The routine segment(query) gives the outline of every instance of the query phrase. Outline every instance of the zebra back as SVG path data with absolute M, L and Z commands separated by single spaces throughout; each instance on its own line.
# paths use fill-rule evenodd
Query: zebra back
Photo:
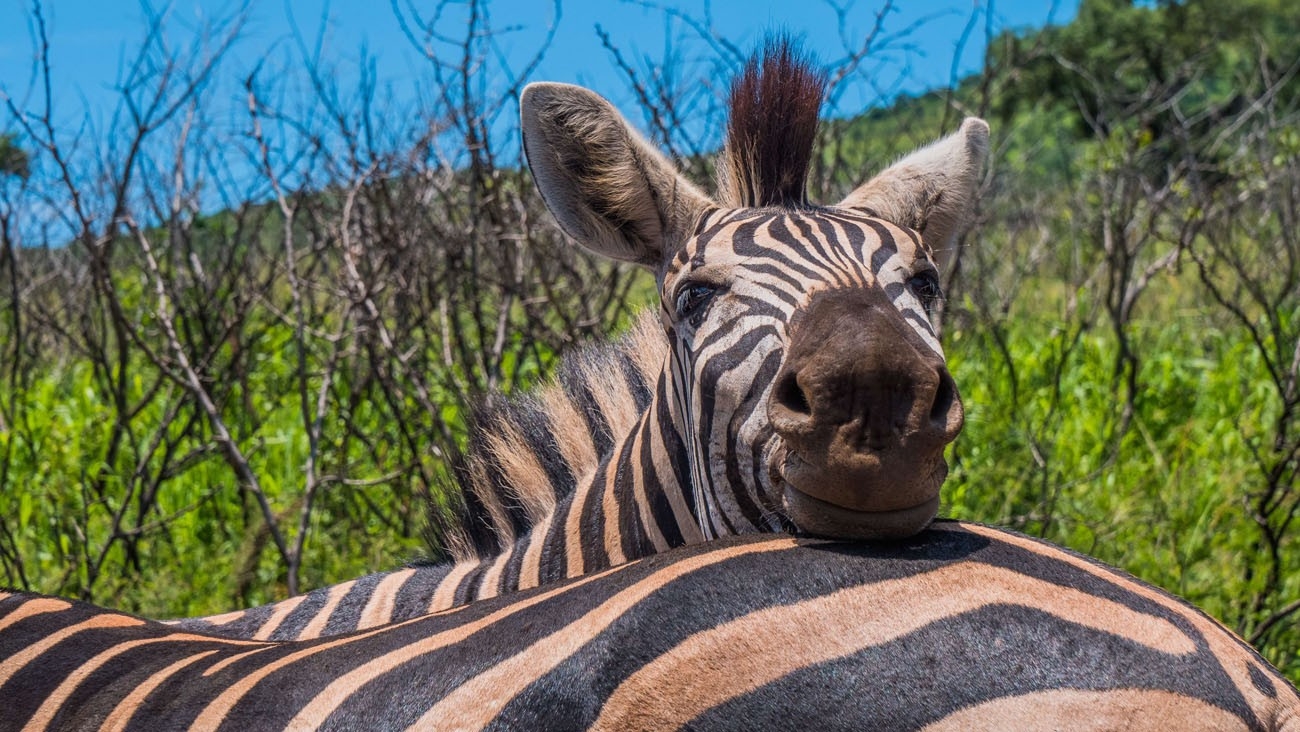
M 1300 694 L 1241 640 L 1194 608 L 1125 574 L 1035 539 L 978 525 L 942 522 L 910 541 L 886 544 L 845 543 L 780 536 L 733 537 L 675 550 L 557 584 L 362 632 L 314 641 L 270 643 L 206 637 L 80 603 L 19 593 L 0 596 L 0 729 L 246 729 L 754 729 L 1220 729 L 1300 731 Z

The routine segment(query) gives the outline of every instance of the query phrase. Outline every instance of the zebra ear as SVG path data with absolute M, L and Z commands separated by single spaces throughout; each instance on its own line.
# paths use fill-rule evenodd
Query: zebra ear
M 589 90 L 567 84 L 533 83 L 524 88 L 520 99 L 524 150 L 541 196 L 565 233 L 595 253 L 652 267 L 659 266 L 685 236 L 699 214 L 712 203 L 708 197 L 680 174 L 673 164 L 633 130 L 609 102 Z
M 952 255 L 956 240 L 969 224 L 982 167 L 989 148 L 989 127 L 982 119 L 966 118 L 956 133 L 908 155 L 856 189 L 839 206 L 860 209 L 886 220 L 918 231 L 941 269 L 945 268 Z

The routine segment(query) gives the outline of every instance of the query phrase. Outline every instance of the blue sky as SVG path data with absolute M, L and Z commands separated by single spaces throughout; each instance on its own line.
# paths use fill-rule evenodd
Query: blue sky
M 488 5 L 494 27 L 501 31 L 501 54 L 518 68 L 540 46 L 548 25 L 556 24 L 556 36 L 534 78 L 584 84 L 623 104 L 631 94 L 596 33 L 599 25 L 630 60 L 663 58 L 671 51 L 689 59 L 709 51 L 701 45 L 671 48 L 664 43 L 666 34 L 690 34 L 681 23 L 665 19 L 664 12 L 646 6 L 671 7 L 700 20 L 710 14 L 714 28 L 745 50 L 769 28 L 786 28 L 805 37 L 808 45 L 827 63 L 845 54 L 834 5 L 824 0 L 765 2 L 754 0 L 681 1 L 561 0 L 558 20 L 552 3 L 545 0 L 495 0 Z M 323 54 L 346 72 L 364 45 L 374 57 L 377 76 L 400 96 L 404 82 L 417 76 L 423 60 L 401 31 L 392 5 L 377 2 L 308 0 L 252 2 L 242 41 L 233 49 L 231 74 L 253 67 L 267 52 L 294 55 L 293 27 L 311 41 L 321 38 Z M 955 0 L 903 0 L 886 16 L 885 29 L 893 34 L 923 23 L 884 63 L 880 70 L 885 91 L 913 91 L 945 84 L 951 76 L 954 49 L 974 14 L 975 30 L 958 64 L 961 73 L 977 68 L 983 51 L 984 13 L 991 13 L 995 27 L 1021 27 L 1068 21 L 1077 10 L 1077 1 L 1009 0 L 989 3 Z M 124 58 L 138 43 L 144 28 L 142 3 L 110 0 L 48 0 L 43 4 L 52 50 L 54 95 L 64 116 L 99 115 L 113 102 L 112 88 Z M 32 101 L 30 64 L 33 56 L 30 0 L 4 0 L 0 7 L 0 88 L 21 103 Z M 153 7 L 167 8 L 169 33 L 181 44 L 204 19 L 224 15 L 238 6 L 213 0 L 176 0 L 171 6 L 154 2 Z M 858 43 L 872 25 L 883 0 L 835 0 L 844 13 L 848 41 Z M 842 104 L 848 108 L 869 104 L 877 92 L 863 89 Z M 436 4 L 398 0 L 405 15 L 413 4 L 425 12 Z
M 250 141 L 251 124 L 242 80 L 255 71 L 272 163 L 288 187 L 312 186 L 326 162 L 302 152 L 317 146 L 341 160 L 348 147 L 314 99 L 305 70 L 311 58 L 318 57 L 327 84 L 337 84 L 343 109 L 354 115 L 359 106 L 352 94 L 363 71 L 376 79 L 372 115 L 378 151 L 407 151 L 445 109 L 430 101 L 440 86 L 432 76 L 430 62 L 402 29 L 417 13 L 427 19 L 442 6 L 437 32 L 459 37 L 466 30 L 466 0 L 369 2 L 338 0 L 249 0 L 244 26 L 203 93 L 202 142 L 186 149 L 187 175 L 202 190 L 200 207 L 208 211 L 272 195 L 263 176 L 249 174 L 262 166 L 260 154 Z M 495 44 L 482 82 L 486 98 L 503 98 L 505 73 L 521 71 L 555 26 L 553 39 L 530 79 L 580 83 L 606 96 L 643 130 L 649 121 L 597 29 L 601 29 L 624 61 L 642 75 L 668 68 L 689 108 L 673 131 L 672 146 L 680 153 L 703 152 L 717 147 L 721 130 L 701 106 L 715 103 L 737 62 L 725 60 L 727 47 L 746 54 L 769 30 L 782 29 L 799 36 L 821 62 L 830 65 L 863 42 L 885 0 L 801 0 L 794 2 L 727 0 L 492 0 L 487 5 Z M 81 184 L 101 179 L 101 167 L 124 153 L 117 147 L 134 134 L 117 87 L 146 34 L 146 17 L 162 13 L 168 49 L 188 49 L 210 19 L 229 17 L 242 6 L 216 0 L 175 0 L 171 5 L 107 0 L 48 0 L 41 5 L 50 47 L 52 116 L 59 145 L 71 159 L 71 176 Z M 1078 0 L 1043 1 L 901 0 L 884 17 L 884 35 L 893 39 L 822 109 L 828 116 L 850 116 L 899 94 L 941 86 L 980 67 L 986 31 L 1068 22 L 1077 11 Z M 32 119 L 43 112 L 45 91 L 33 71 L 35 54 L 32 0 L 0 0 L 0 96 Z M 186 116 L 178 112 L 142 149 L 142 158 L 158 176 L 171 164 Z M 498 164 L 510 165 L 519 152 L 516 109 L 507 102 L 495 109 L 491 128 Z M 31 239 L 59 242 L 67 238 L 58 221 L 75 228 L 54 193 L 43 211 L 29 211 Z M 455 166 L 465 161 L 466 142 L 453 131 L 437 140 L 436 160 Z M 39 152 L 32 157 L 32 182 L 45 181 L 58 190 L 59 169 Z M 433 43 L 435 59 L 457 61 L 455 44 Z M 20 131 L 9 111 L 0 107 L 0 132 Z M 701 40 L 701 22 L 723 37 L 726 44 Z M 20 147 L 37 149 L 20 134 Z

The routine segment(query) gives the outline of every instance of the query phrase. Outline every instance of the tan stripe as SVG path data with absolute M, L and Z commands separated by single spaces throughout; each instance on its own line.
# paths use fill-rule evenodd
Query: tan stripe
M 618 473 L 612 460 L 605 472 L 605 488 L 602 498 L 602 505 L 604 517 L 604 548 L 608 566 L 623 564 L 627 561 L 621 542 L 624 528 L 621 524 L 621 509 L 616 491 Z M 634 438 L 628 436 L 614 448 L 617 456 L 621 451 L 624 443 Z
M 13 675 L 20 671 L 28 664 L 62 641 L 82 631 L 120 627 L 135 627 L 144 625 L 146 621 L 124 615 L 114 613 L 96 616 L 74 625 L 63 628 L 22 649 L 0 663 L 0 686 L 4 685 Z
M 356 585 L 356 580 L 350 580 L 331 587 L 327 590 L 327 599 L 323 607 L 315 613 L 311 620 L 300 632 L 293 636 L 293 640 L 308 640 L 318 638 L 325 631 L 330 617 L 345 596 Z
M 518 544 L 516 543 L 511 545 L 494 559 L 488 569 L 484 572 L 476 590 L 476 599 L 480 600 L 495 597 L 500 593 L 501 576 L 507 564 L 514 552 Z
M 208 637 L 181 633 L 166 636 L 128 641 L 111 646 L 85 662 L 65 677 L 58 687 L 45 698 L 41 705 L 23 728 L 24 732 L 34 732 L 45 729 L 49 726 L 59 709 L 84 681 L 90 675 L 115 658 L 135 648 L 161 643 L 191 642 L 200 641 L 214 642 Z M 200 655 L 199 658 L 217 651 L 213 650 Z
M 1294 701 L 1295 694 L 1292 690 L 1289 697 L 1293 701 L 1279 701 L 1274 728 L 1278 732 L 1300 732 L 1300 704 Z
M 1197 644 L 1169 621 L 1135 611 L 1117 603 L 1003 568 L 972 562 L 960 562 L 918 575 L 849 588 L 801 602 L 763 609 L 693 636 L 637 671 L 620 685 L 608 699 L 592 729 L 678 728 L 706 711 L 800 669 L 857 653 L 951 618 L 995 603 L 1033 608 L 1070 622 L 1121 637 L 1169 655 L 1195 654 Z
M 207 706 L 191 726 L 191 730 L 200 731 L 215 728 L 244 696 L 258 683 L 272 673 L 300 660 L 308 659 L 327 650 L 363 642 L 370 638 L 424 620 L 420 617 L 314 645 L 263 665 L 232 684 Z M 479 630 L 537 604 L 579 588 L 588 583 L 613 574 L 633 565 L 629 564 L 593 574 L 556 589 L 538 594 L 525 600 L 511 604 L 481 619 L 435 634 L 405 648 L 400 652 L 387 654 L 384 658 L 391 656 L 400 656 L 399 664 L 415 656 L 458 642 Z M 359 685 L 369 678 L 354 679 L 354 670 L 327 687 L 327 691 L 336 689 L 346 678 Z M 448 611 L 447 615 L 455 615 L 464 609 L 460 608 Z M 379 662 L 373 660 L 366 667 Z M 365 653 L 365 645 L 359 651 Z
M 1123 689 L 1110 691 L 1052 690 L 995 699 L 956 712 L 923 728 L 924 732 L 963 732 L 987 730 L 1070 730 L 1074 732 L 1107 732 L 1115 730 L 1190 730 L 1222 732 L 1253 729 L 1241 719 L 1224 709 L 1198 699 L 1162 690 Z
M 246 609 L 233 611 L 216 615 L 204 616 L 196 619 L 201 620 L 211 626 L 221 626 L 229 624 L 244 618 L 250 611 Z M 163 621 L 166 625 L 174 625 L 190 619 L 188 618 L 179 618 Z
M 601 363 L 597 364 L 584 364 L 583 371 L 589 392 L 592 396 L 612 435 L 616 441 L 630 433 L 641 417 L 641 412 L 635 407 L 635 399 L 629 389 L 621 369 L 610 368 L 611 364 Z
M 156 672 L 134 689 L 118 703 L 99 728 L 101 732 L 116 732 L 125 729 L 131 718 L 145 698 L 160 685 L 178 671 L 211 655 L 218 652 L 214 649 L 206 651 L 183 658 Z
M 649 388 L 654 391 L 659 377 L 667 371 L 666 361 L 668 354 L 668 342 L 665 337 L 662 323 L 657 313 L 652 309 L 645 309 L 628 330 L 626 351 L 631 355 Z
M 792 538 L 784 537 L 768 541 L 718 549 L 670 564 L 621 591 L 564 628 L 538 641 L 455 689 L 421 717 L 409 730 L 444 729 L 478 729 L 488 724 L 519 692 L 556 667 L 627 612 L 632 607 L 671 581 L 693 572 L 740 556 L 791 549 L 797 545 Z M 323 702 L 328 698 L 323 693 L 305 708 L 312 711 L 311 721 L 318 723 L 326 718 L 329 711 Z M 342 696 L 344 687 L 336 693 Z M 304 718 L 305 709 L 298 718 Z
M 657 429 L 651 429 L 648 434 L 653 441 L 652 453 L 655 464 L 655 473 L 662 479 L 661 486 L 666 495 L 673 514 L 674 520 L 685 544 L 689 545 L 703 542 L 704 538 L 696 519 L 686 504 L 682 486 L 677 483 L 670 455 L 662 440 L 663 434 Z
M 202 675 L 207 677 L 217 673 L 228 666 L 250 656 L 275 648 L 279 647 L 279 643 L 268 643 L 262 647 L 229 656 L 223 659 L 205 670 Z
M 430 613 L 448 609 L 455 605 L 455 594 L 466 575 L 478 566 L 481 562 L 466 561 L 455 564 L 447 575 L 439 584 L 435 591 L 427 609 Z
M 255 640 L 268 640 L 271 636 L 300 603 L 305 599 L 306 595 L 300 595 L 273 605 L 274 610 L 262 627 L 251 637 Z
M 0 631 L 22 620 L 39 615 L 68 610 L 73 606 L 69 601 L 53 598 L 36 598 L 24 602 L 12 612 L 0 619 Z
M 669 549 L 667 541 L 654 518 L 647 489 L 647 474 L 653 474 L 656 467 L 652 464 L 643 466 L 631 476 L 631 485 L 633 498 L 643 530 L 649 539 L 657 554 Z M 636 434 L 634 447 L 639 453 L 644 445 L 642 441 L 649 439 L 649 434 L 658 430 L 644 429 L 638 429 Z
M 521 567 L 518 588 L 520 590 L 533 588 L 540 584 L 540 559 L 547 542 L 547 538 L 554 516 L 549 516 L 531 530 Z
M 386 623 L 391 621 L 395 605 L 397 595 L 406 582 L 416 573 L 415 569 L 409 568 L 387 574 L 373 589 L 370 597 L 362 611 L 356 629 L 365 629 Z
M 15 596 L 13 593 L 2 591 L 0 591 L 0 600 L 8 599 Z
M 507 494 L 515 497 L 521 503 L 530 522 L 534 524 L 544 516 L 553 512 L 555 505 L 555 492 L 545 471 L 528 441 L 520 434 L 515 424 L 502 420 L 495 423 L 495 433 L 484 435 L 486 448 L 500 468 Z
M 1252 709 L 1300 709 L 1300 696 L 1293 685 L 1260 659 L 1237 635 L 1214 619 L 1157 589 L 1137 581 L 1129 575 L 1113 568 L 1103 567 L 1070 554 L 1057 547 L 980 525 L 961 523 L 962 529 L 1068 564 L 1152 601 L 1185 619 L 1204 636 L 1212 654 L 1216 657 Z M 1260 691 L 1252 680 L 1251 668 L 1268 673 L 1278 690 L 1279 698 L 1268 697 Z
M 489 477 L 492 472 L 481 457 L 470 459 L 468 467 L 471 478 L 470 487 L 488 514 L 491 526 L 496 535 L 498 547 L 502 548 L 514 542 L 515 538 L 513 524 L 502 501 L 502 497 L 493 479 Z

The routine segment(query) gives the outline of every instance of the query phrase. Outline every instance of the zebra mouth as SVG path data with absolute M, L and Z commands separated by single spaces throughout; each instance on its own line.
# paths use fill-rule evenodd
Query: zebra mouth
M 947 466 L 941 457 L 918 477 L 912 471 L 910 480 L 900 476 L 899 471 L 882 472 L 877 464 L 867 471 L 831 471 L 813 466 L 793 451 L 787 451 L 784 457 L 775 461 L 772 470 L 774 482 L 782 488 L 781 500 L 785 515 L 800 531 L 838 539 L 904 539 L 924 530 L 936 516 L 939 505 L 939 489 L 947 473 Z
M 937 514 L 940 499 L 937 495 L 922 504 L 908 508 L 883 511 L 859 511 L 838 506 L 811 496 L 787 484 L 783 496 L 783 505 L 788 517 L 800 530 L 810 534 L 839 539 L 868 540 L 901 539 L 915 535 L 928 527 Z

